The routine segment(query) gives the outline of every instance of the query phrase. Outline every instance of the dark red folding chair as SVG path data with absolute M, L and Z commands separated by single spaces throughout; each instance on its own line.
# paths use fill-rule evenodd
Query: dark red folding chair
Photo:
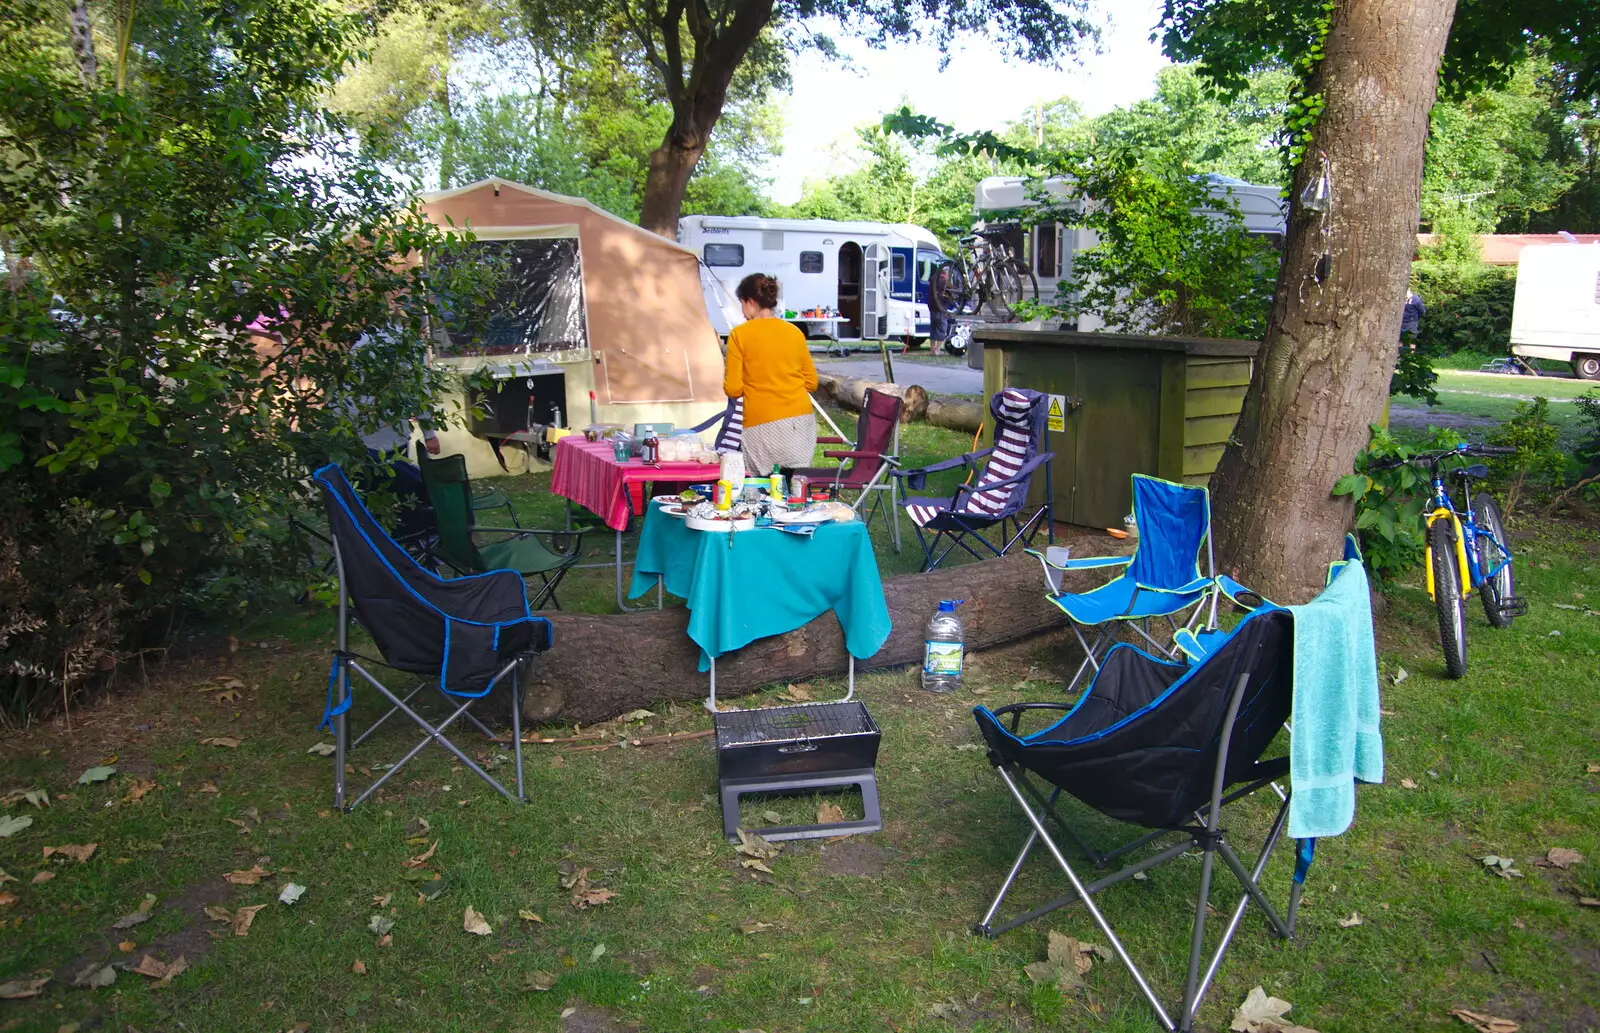
M 889 493 L 889 504 L 885 519 L 892 513 L 892 539 L 897 553 L 901 546 L 899 526 L 898 480 L 888 475 L 900 466 L 898 432 L 903 402 L 900 398 L 868 389 L 864 395 L 862 409 L 859 415 L 854 446 L 848 450 L 823 450 L 824 457 L 838 461 L 836 466 L 797 469 L 792 473 L 809 477 L 814 483 L 830 483 L 836 496 L 841 491 L 854 491 L 858 493 L 852 507 L 859 516 L 869 495 L 873 498 L 873 507 L 861 518 L 866 522 L 882 507 L 881 493 Z M 818 437 L 819 444 L 846 444 L 843 438 L 836 437 Z

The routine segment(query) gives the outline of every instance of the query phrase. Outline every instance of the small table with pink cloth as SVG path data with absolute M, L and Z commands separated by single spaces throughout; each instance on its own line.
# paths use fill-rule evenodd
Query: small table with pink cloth
M 576 434 L 558 440 L 553 457 L 551 492 L 568 499 L 570 527 L 570 506 L 575 503 L 598 515 L 614 533 L 614 558 L 617 604 L 624 612 L 640 608 L 627 606 L 624 598 L 622 572 L 623 564 L 622 536 L 634 516 L 642 516 L 647 512 L 646 493 L 648 485 L 684 485 L 715 482 L 721 473 L 718 463 L 664 462 L 648 466 L 636 457 L 620 462 L 614 456 L 612 442 L 605 440 L 589 442 Z

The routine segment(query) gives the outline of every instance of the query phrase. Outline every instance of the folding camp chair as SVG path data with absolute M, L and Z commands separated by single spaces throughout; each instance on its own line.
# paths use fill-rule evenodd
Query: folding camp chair
M 462 574 L 479 574 L 490 570 L 511 569 L 528 578 L 537 575 L 542 582 L 530 599 L 530 606 L 537 610 L 547 601 L 560 610 L 556 592 L 562 580 L 581 556 L 582 531 L 549 531 L 477 527 L 473 522 L 472 496 L 464 456 L 457 454 L 436 459 L 419 455 L 422 478 L 433 507 L 438 535 L 434 553 Z M 494 535 L 498 540 L 479 542 Z
M 961 484 L 950 498 L 908 497 L 901 503 L 916 528 L 925 556 L 923 571 L 934 569 L 958 546 L 978 560 L 989 558 L 972 547 L 972 542 L 982 545 L 992 556 L 1003 556 L 1017 541 L 1030 542 L 1043 521 L 1049 540 L 1053 541 L 1053 506 L 1049 463 L 1054 454 L 1048 450 L 1047 413 L 1048 396 L 1028 389 L 1006 388 L 992 396 L 990 410 L 995 422 L 994 447 L 915 470 L 892 470 L 893 477 L 905 478 L 910 489 L 924 490 L 928 473 L 965 467 L 977 470 L 977 460 L 989 457 L 975 484 Z M 1032 476 L 1042 465 L 1046 481 L 1043 503 L 1029 511 L 1028 496 Z M 998 525 L 1001 545 L 995 546 L 981 532 Z M 941 553 L 938 545 L 948 538 L 948 543 Z
M 875 502 L 863 519 L 868 520 L 879 510 L 884 492 L 888 494 L 889 508 L 885 513 L 885 520 L 892 520 L 892 538 L 897 552 L 901 546 L 899 525 L 898 482 L 890 475 L 899 465 L 899 428 L 903 399 L 868 389 L 865 393 L 857 425 L 855 442 L 850 450 L 823 450 L 824 457 L 836 460 L 837 466 L 796 469 L 793 474 L 806 476 L 814 483 L 828 482 L 836 494 L 843 489 L 859 492 L 852 507 L 858 514 L 870 495 Z M 816 439 L 822 444 L 846 444 L 841 437 L 827 436 Z
M 1221 824 L 1222 808 L 1288 774 L 1289 758 L 1260 759 L 1289 716 L 1293 697 L 1293 617 L 1284 609 L 1261 610 L 1247 616 L 1203 662 L 1189 665 L 1158 658 L 1124 642 L 1110 649 L 1091 686 L 1077 704 L 1027 703 L 974 712 L 991 761 L 1031 827 L 1020 852 L 974 932 L 991 937 L 1080 900 L 1153 1008 L 1164 1030 L 1191 1030 L 1200 1003 L 1250 902 L 1259 906 L 1277 937 L 1292 938 L 1301 890 L 1315 841 L 1302 841 L 1286 917 L 1282 916 L 1260 889 L 1260 877 L 1285 827 L 1289 795 L 1274 787 L 1282 798 L 1253 866 L 1246 868 Z M 1097 893 L 1197 848 L 1202 854 L 1200 885 L 1190 937 L 1186 984 L 1175 1022 L 1094 901 Z M 994 921 L 1033 847 L 1041 842 L 1067 877 L 1072 891 L 1000 925 Z M 1064 820 L 1056 805 L 1063 791 L 1113 819 L 1155 830 L 1106 853 L 1091 849 Z M 1214 865 L 1218 856 L 1240 882 L 1244 891 L 1202 976 L 1200 969 Z M 1176 835 L 1177 841 L 1087 884 L 1068 862 L 1046 825 L 1047 818 L 1089 857 L 1095 868 Z M 1019 735 L 1019 718 L 1030 710 L 1067 712 L 1045 730 Z M 1036 777 L 1052 786 L 1048 796 L 1033 782 Z
M 719 453 L 742 452 L 743 414 L 743 397 L 729 399 L 724 411 L 691 428 L 695 433 L 702 433 L 715 425 L 718 429 L 713 444 L 713 450 Z
M 1211 599 L 1209 626 L 1215 627 L 1216 593 L 1210 529 L 1209 495 L 1206 488 L 1173 483 L 1137 473 L 1132 477 L 1134 513 L 1140 536 L 1133 556 L 1070 558 L 1060 561 L 1032 552 L 1043 563 L 1049 597 L 1068 617 L 1086 656 L 1065 689 L 1071 694 L 1088 670 L 1099 670 L 1101 650 L 1110 642 L 1116 622 L 1125 622 L 1152 646 L 1172 656 L 1174 651 L 1150 634 L 1149 620 L 1159 617 L 1167 619 L 1175 634 L 1181 630 L 1173 616 L 1193 607 L 1186 625 L 1192 631 Z M 1122 576 L 1085 593 L 1061 592 L 1060 572 L 1126 566 Z M 1200 574 L 1199 557 L 1204 547 L 1209 574 Z M 1082 633 L 1085 626 L 1098 629 L 1093 644 Z
M 525 800 L 521 745 L 522 665 L 551 645 L 551 623 L 531 613 L 521 577 L 509 569 L 447 580 L 419 566 L 376 522 L 336 465 L 321 467 L 313 476 L 325 494 L 339 584 L 338 641 L 333 655 L 323 725 L 334 730 L 335 803 L 341 810 L 350 811 L 386 783 L 432 741 L 510 800 Z M 487 736 L 493 734 L 468 710 L 503 683 L 508 683 L 516 780 L 515 795 L 447 738 L 449 727 L 463 716 Z M 346 806 L 346 756 L 397 711 L 406 714 L 426 733 L 422 740 Z M 387 699 L 393 707 L 353 741 L 349 739 L 348 714 L 353 700 L 352 673 Z M 439 692 L 453 709 L 444 720 L 434 725 L 419 714 L 410 701 L 428 689 Z M 376 645 L 381 660 L 363 656 L 349 649 L 348 628 L 351 610 Z M 379 680 L 369 665 L 423 678 L 403 697 Z

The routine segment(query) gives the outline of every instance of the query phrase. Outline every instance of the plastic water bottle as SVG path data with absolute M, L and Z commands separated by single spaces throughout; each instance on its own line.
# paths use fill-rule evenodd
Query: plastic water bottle
M 961 687 L 964 656 L 964 624 L 955 611 L 965 600 L 945 600 L 940 602 L 927 627 L 925 638 L 925 658 L 921 676 L 922 688 L 932 692 L 945 693 L 955 691 Z

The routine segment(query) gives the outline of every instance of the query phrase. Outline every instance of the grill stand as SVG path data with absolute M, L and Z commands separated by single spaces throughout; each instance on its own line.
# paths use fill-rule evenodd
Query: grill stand
M 722 779 L 719 784 L 725 836 L 730 842 L 739 843 L 739 798 L 746 793 L 799 793 L 858 786 L 862 795 L 864 818 L 858 821 L 824 824 L 778 826 L 752 830 L 769 841 L 821 838 L 879 831 L 882 827 L 875 773 L 870 767 L 811 775 L 759 778 Z

